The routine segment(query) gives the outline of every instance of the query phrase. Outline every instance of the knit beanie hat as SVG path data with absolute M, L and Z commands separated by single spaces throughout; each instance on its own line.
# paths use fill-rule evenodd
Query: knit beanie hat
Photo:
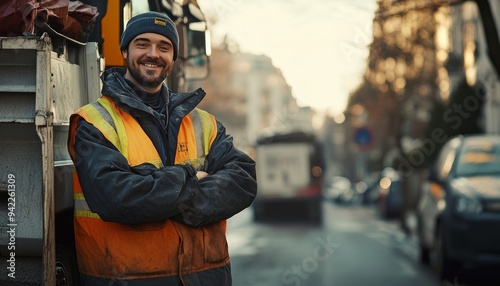
M 177 60 L 178 50 L 178 45 L 179 39 L 176 27 L 172 20 L 167 15 L 156 12 L 146 12 L 141 14 L 140 14 L 133 17 L 129 20 L 121 37 L 120 46 L 120 50 L 126 50 L 131 40 L 135 38 L 137 35 L 150 32 L 162 35 L 168 38 L 172 42 L 174 49 L 173 61 Z

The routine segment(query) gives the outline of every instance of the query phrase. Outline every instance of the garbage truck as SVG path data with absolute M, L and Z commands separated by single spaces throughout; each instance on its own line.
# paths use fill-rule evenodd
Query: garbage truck
M 122 1 L 100 1 L 14 0 L 0 3 L 0 94 L 0 285 L 80 285 L 74 245 L 72 176 L 73 168 L 67 149 L 69 118 L 71 113 L 100 96 L 100 74 L 107 67 L 124 65 L 118 46 L 121 33 L 128 19 L 134 15 L 146 11 L 155 11 L 168 14 L 175 22 L 181 39 L 178 60 L 168 81 L 169 87 L 181 92 L 190 77 L 201 77 L 208 73 L 209 40 L 206 22 L 196 1 Z
M 324 173 L 323 147 L 320 141 L 314 133 L 299 131 L 288 131 L 286 132 L 278 132 L 259 137 L 255 145 L 255 150 L 257 166 L 257 176 L 259 181 L 257 197 L 252 205 L 254 220 L 258 222 L 270 220 L 305 221 L 319 225 L 322 221 L 322 188 Z

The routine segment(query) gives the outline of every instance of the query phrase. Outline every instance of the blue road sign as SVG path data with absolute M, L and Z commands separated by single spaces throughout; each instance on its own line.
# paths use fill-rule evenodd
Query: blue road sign
M 369 148 L 373 142 L 373 134 L 371 130 L 369 128 L 365 127 L 361 127 L 354 131 L 354 141 L 360 148 L 365 149 Z

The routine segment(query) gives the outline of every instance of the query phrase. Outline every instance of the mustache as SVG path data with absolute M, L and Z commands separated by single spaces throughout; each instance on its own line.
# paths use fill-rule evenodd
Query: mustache
M 147 60 L 142 60 L 138 62 L 141 64 L 150 64 L 160 66 L 165 66 L 165 63 L 163 61 L 155 59 L 145 59 Z

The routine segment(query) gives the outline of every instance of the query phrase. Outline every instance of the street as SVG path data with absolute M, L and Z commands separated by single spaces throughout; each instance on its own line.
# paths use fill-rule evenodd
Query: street
M 290 222 L 254 223 L 252 217 L 252 208 L 248 209 L 232 218 L 228 222 L 228 239 L 233 275 L 233 285 L 238 286 L 317 285 L 328 286 L 332 285 L 349 286 L 372 285 L 398 286 L 396 285 L 414 286 L 460 285 L 449 281 L 440 282 L 430 268 L 420 264 L 418 258 L 418 244 L 416 240 L 405 235 L 400 229 L 397 221 L 388 221 L 380 219 L 373 207 L 355 206 L 341 206 L 325 201 L 323 206 L 324 218 L 323 226 L 316 226 Z

